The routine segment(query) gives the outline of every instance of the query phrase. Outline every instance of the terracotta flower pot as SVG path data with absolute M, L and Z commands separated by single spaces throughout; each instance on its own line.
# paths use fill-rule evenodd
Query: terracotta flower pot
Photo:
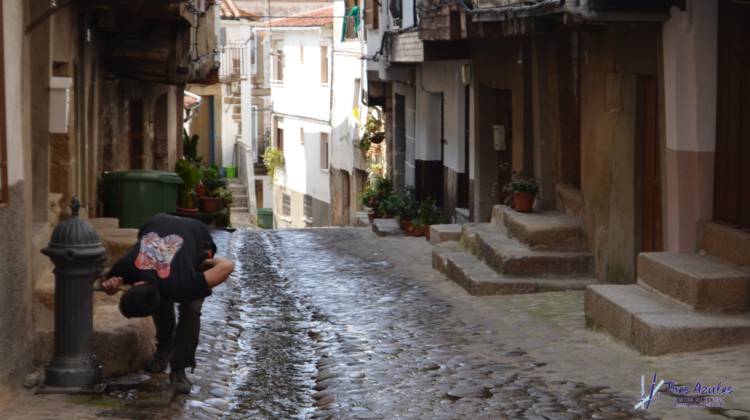
M 394 217 L 394 215 L 388 214 L 386 212 L 386 219 L 393 219 Z
M 205 186 L 206 185 L 198 184 L 196 186 L 196 193 L 197 197 L 203 197 L 207 194 L 207 190 Z
M 375 220 L 376 216 L 377 215 L 373 212 L 368 212 L 367 214 L 369 222 L 373 222 Z
M 205 196 L 201 198 L 202 210 L 207 213 L 215 212 L 218 198 L 219 197 L 215 197 Z
M 531 213 L 533 208 L 534 200 L 530 194 L 526 193 L 515 193 L 515 211 L 523 213 Z
M 412 225 L 411 221 L 406 220 L 402 220 L 403 229 L 405 232 L 406 236 L 414 236 L 414 231 L 413 233 Z
M 421 237 L 425 235 L 424 232 L 424 226 L 412 226 L 413 236 L 416 237 Z
M 222 207 L 227 208 L 229 207 L 229 202 L 228 202 L 224 200 L 222 200 L 221 203 L 222 203 Z
M 432 225 L 424 225 L 424 235 L 427 241 L 431 240 L 430 239 L 430 226 Z
M 190 215 L 195 216 L 198 210 L 197 208 L 190 209 L 186 209 L 179 206 L 176 207 L 177 213 L 178 213 Z

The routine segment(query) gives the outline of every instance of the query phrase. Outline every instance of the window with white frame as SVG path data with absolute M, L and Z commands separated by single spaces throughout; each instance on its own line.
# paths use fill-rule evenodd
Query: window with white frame
M 282 215 L 285 217 L 291 217 L 291 196 L 288 194 L 283 193 L 282 196 Z
M 255 31 L 251 31 L 251 39 L 249 43 L 250 45 L 251 67 L 251 75 L 257 75 L 257 67 L 258 59 L 257 54 L 258 56 L 257 41 L 258 35 Z
M 321 53 L 321 84 L 327 84 L 329 81 L 329 64 L 328 51 L 328 47 L 322 45 L 320 49 Z
M 275 58 L 274 63 L 274 76 L 275 82 L 279 83 L 283 83 L 284 77 L 285 58 L 284 57 L 284 40 L 276 40 L 274 43 L 274 52 L 273 54 Z
M 321 169 L 326 170 L 329 168 L 329 137 L 328 133 L 320 133 L 320 164 Z

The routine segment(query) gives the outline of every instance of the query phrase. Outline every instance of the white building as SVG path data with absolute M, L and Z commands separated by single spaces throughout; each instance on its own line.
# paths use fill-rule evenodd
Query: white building
M 272 57 L 271 76 L 271 95 L 273 103 L 273 146 L 283 151 L 286 167 L 276 177 L 273 192 L 274 226 L 278 228 L 330 226 L 332 210 L 329 173 L 330 159 L 332 100 L 332 59 L 334 6 L 271 21 L 268 30 Z

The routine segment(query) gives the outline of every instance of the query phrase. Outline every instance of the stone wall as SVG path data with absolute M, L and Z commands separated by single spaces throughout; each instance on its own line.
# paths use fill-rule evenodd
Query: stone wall
M 595 255 L 595 274 L 608 283 L 634 283 L 636 279 L 636 257 L 640 249 L 640 206 L 637 199 L 641 194 L 641 186 L 637 179 L 642 167 L 639 155 L 639 143 L 637 97 L 641 86 L 639 82 L 641 75 L 659 76 L 661 66 L 661 31 L 659 25 L 613 25 L 596 32 L 583 32 L 581 39 L 584 59 L 581 65 L 581 161 L 582 165 L 581 188 L 584 200 L 583 217 L 587 231 L 588 247 Z

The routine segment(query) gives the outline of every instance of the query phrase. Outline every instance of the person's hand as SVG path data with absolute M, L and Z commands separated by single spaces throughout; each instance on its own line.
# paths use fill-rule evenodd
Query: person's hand
M 102 287 L 106 293 L 110 296 L 116 294 L 119 289 L 120 291 L 123 284 L 123 280 L 122 277 L 113 277 L 101 283 Z

